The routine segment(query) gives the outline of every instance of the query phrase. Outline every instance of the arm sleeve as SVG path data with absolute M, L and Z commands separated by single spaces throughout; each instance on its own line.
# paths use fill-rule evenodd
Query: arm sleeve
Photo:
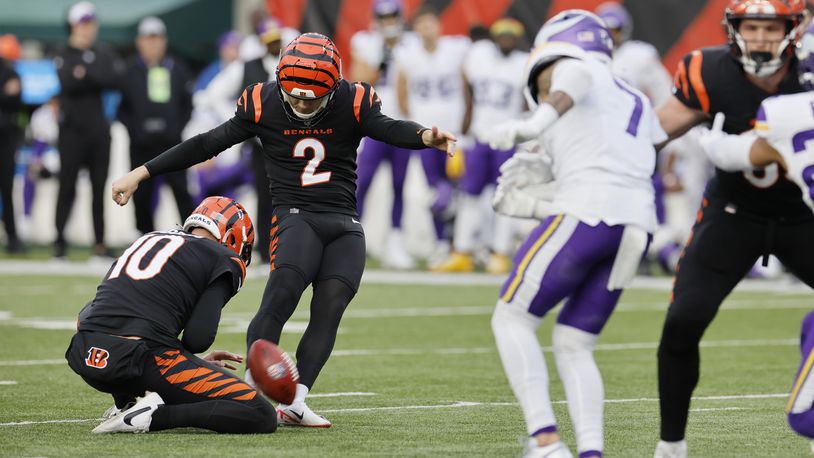
M 700 110 L 706 113 L 710 113 L 710 100 L 702 74 L 703 59 L 703 55 L 700 50 L 696 50 L 686 56 L 679 62 L 674 79 L 673 95 L 686 106 L 695 110 Z
M 393 119 L 381 113 L 381 102 L 373 87 L 365 83 L 355 83 L 353 87 L 354 95 L 354 113 L 364 135 L 389 144 L 403 148 L 414 149 L 422 149 L 427 147 L 421 139 L 421 134 L 425 127 L 412 121 L 398 120 Z
M 235 144 L 245 141 L 255 135 L 253 129 L 242 119 L 234 117 L 219 126 L 205 133 L 197 135 L 173 147 L 144 164 L 149 172 L 151 177 L 185 169 L 191 166 L 208 160 Z
M 203 352 L 211 346 L 216 336 L 222 308 L 234 294 L 228 276 L 222 276 L 207 287 L 199 298 L 186 324 L 181 342 L 184 348 L 194 353 Z

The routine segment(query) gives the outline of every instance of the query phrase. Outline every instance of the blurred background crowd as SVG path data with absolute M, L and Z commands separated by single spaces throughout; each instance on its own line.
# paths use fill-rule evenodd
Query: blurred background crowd
M 342 53 L 345 79 L 374 83 L 386 114 L 448 129 L 459 134 L 459 154 L 448 160 L 437 154 L 413 153 L 367 139 L 360 145 L 358 161 L 358 209 L 367 233 L 370 257 L 387 268 L 464 272 L 482 269 L 494 273 L 507 273 L 517 244 L 534 223 L 495 215 L 490 204 L 500 166 L 513 151 L 495 151 L 477 141 L 477 133 L 496 123 L 524 115 L 523 68 L 532 39 L 546 18 L 564 9 L 578 7 L 596 11 L 611 27 L 616 45 L 613 71 L 646 93 L 655 107 L 671 96 L 674 63 L 686 52 L 698 46 L 721 44 L 726 40 L 719 24 L 725 0 L 635 2 L 503 0 L 496 1 L 346 0 L 143 0 L 139 2 L 38 0 L 22 2 L 0 0 L 0 191 L 3 221 L 0 243 L 10 255 L 25 257 L 38 253 L 60 260 L 79 251 L 99 260 L 117 256 L 117 249 L 145 232 L 176 227 L 203 196 L 220 194 L 237 198 L 247 206 L 260 231 L 256 258 L 268 262 L 268 230 L 271 208 L 261 151 L 256 143 L 238 145 L 190 171 L 171 174 L 141 185 L 131 205 L 118 209 L 109 197 L 110 181 L 187 138 L 215 127 L 233 114 L 235 100 L 248 83 L 273 80 L 279 50 L 302 31 L 316 31 L 334 38 Z M 659 196 L 661 229 L 655 238 L 646 271 L 670 272 L 675 265 L 711 169 L 690 133 L 661 154 L 654 180 Z

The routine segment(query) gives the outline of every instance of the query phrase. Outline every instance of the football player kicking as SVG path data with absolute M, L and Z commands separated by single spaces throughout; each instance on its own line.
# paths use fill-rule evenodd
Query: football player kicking
M 113 395 L 115 405 L 104 414 L 106 420 L 94 429 L 94 433 L 132 432 L 139 433 L 182 427 L 196 427 L 224 433 L 270 433 L 276 430 L 277 422 L 273 406 L 254 389 L 224 368 L 237 369 L 227 361 L 243 362 L 242 356 L 215 350 L 201 359 L 194 354 L 206 350 L 215 339 L 222 308 L 241 287 L 250 258 L 254 235 L 252 223 L 241 204 L 227 197 L 208 197 L 187 217 L 182 230 L 149 232 L 134 242 L 111 267 L 93 299 L 79 314 L 77 328 L 66 354 L 69 366 L 91 387 Z
M 238 101 L 235 116 L 215 129 L 183 142 L 115 181 L 113 185 L 113 197 L 121 206 L 126 203 L 141 181 L 205 161 L 232 145 L 256 136 L 262 141 L 274 209 L 272 213 L 271 270 L 259 309 L 246 332 L 248 347 L 260 337 L 278 344 L 283 326 L 293 313 L 305 288 L 313 284 L 310 320 L 296 352 L 300 381 L 294 403 L 277 407 L 280 424 L 313 427 L 329 427 L 331 423 L 308 408 L 305 398 L 332 351 L 341 317 L 359 287 L 365 261 L 365 238 L 356 210 L 356 152 L 361 138 L 365 136 L 401 147 L 415 149 L 434 147 L 453 154 L 456 138 L 451 134 L 411 122 L 394 120 L 382 114 L 380 101 L 372 87 L 365 83 L 351 83 L 342 79 L 340 57 L 333 42 L 322 34 L 306 33 L 293 40 L 282 53 L 274 82 L 254 84 L 245 89 Z
M 530 235 L 517 254 L 512 272 L 501 290 L 492 321 L 492 328 L 503 365 L 511 386 L 522 407 L 530 437 L 525 456 L 558 458 L 573 456 L 560 438 L 548 390 L 549 378 L 536 331 L 546 313 L 566 299 L 552 334 L 554 359 L 565 390 L 580 457 L 602 457 L 604 385 L 592 354 L 597 338 L 612 313 L 623 290 L 635 274 L 656 224 L 652 177 L 656 156 L 653 144 L 667 140 L 645 95 L 613 76 L 609 66 L 613 45 L 606 24 L 591 12 L 568 9 L 548 21 L 541 30 L 525 71 L 525 92 L 534 111 L 530 118 L 502 125 L 487 135 L 491 147 L 503 149 L 528 140 L 538 140 L 551 158 L 551 172 L 557 185 L 550 206 L 520 216 L 544 217 L 542 210 L 551 212 Z M 496 206 L 501 209 L 501 199 L 513 199 L 513 192 L 498 192 Z M 501 169 L 507 172 L 518 158 L 513 158 Z M 501 179 L 501 187 L 508 185 L 505 174 Z M 538 170 L 521 164 L 520 169 Z
M 729 172 L 749 171 L 777 164 L 785 170 L 786 177 L 798 186 L 804 202 L 814 211 L 814 143 L 814 88 L 814 28 L 809 28 L 803 36 L 798 54 L 800 82 L 810 92 L 772 97 L 763 101 L 758 111 L 754 130 L 741 135 L 728 135 L 723 132 L 724 115 L 719 113 L 709 134 L 702 137 L 701 143 L 710 158 L 719 169 Z M 789 424 L 796 432 L 814 440 L 814 374 L 811 369 L 814 364 L 814 311 L 805 317 L 802 324 L 800 345 L 802 358 L 786 409 Z M 800 237 L 811 237 L 810 225 L 801 225 L 795 229 Z M 790 239 L 778 239 L 777 244 L 789 244 L 788 249 L 802 249 Z M 807 255 L 812 255 L 811 250 L 806 250 Z

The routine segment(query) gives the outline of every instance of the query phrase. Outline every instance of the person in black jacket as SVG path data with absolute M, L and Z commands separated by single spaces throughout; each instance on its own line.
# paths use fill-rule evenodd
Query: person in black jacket
M 162 20 L 156 17 L 146 17 L 139 23 L 136 44 L 138 54 L 129 62 L 122 89 L 122 100 L 117 117 L 127 128 L 130 139 L 130 155 L 132 168 L 138 167 L 165 150 L 181 141 L 181 132 L 190 118 L 192 109 L 191 74 L 183 64 L 166 53 L 167 45 L 166 28 Z M 154 230 L 153 204 L 156 182 L 150 182 L 139 189 L 134 198 L 137 229 L 144 234 Z M 181 171 L 166 175 L 165 179 L 173 191 L 181 218 L 189 213 L 193 206 L 187 183 L 186 171 Z
M 90 387 L 113 395 L 115 405 L 105 413 L 106 420 L 94 429 L 93 433 L 146 432 L 182 427 L 197 427 L 225 433 L 271 433 L 277 425 L 274 409 L 256 390 L 224 368 L 235 369 L 228 361 L 243 362 L 243 356 L 216 350 L 201 358 L 194 354 L 208 349 L 215 339 L 222 309 L 242 286 L 250 259 L 254 235 L 251 219 L 240 203 L 225 197 L 213 196 L 205 199 L 186 220 L 182 230 L 152 232 L 137 239 L 113 265 L 97 289 L 94 299 L 80 311 L 77 321 L 77 330 L 65 355 L 69 365 Z
M 93 252 L 98 256 L 111 256 L 104 242 L 104 209 L 102 196 L 108 172 L 110 156 L 110 125 L 104 114 L 101 95 L 103 90 L 117 88 L 122 68 L 116 57 L 109 49 L 95 44 L 98 31 L 95 6 L 91 2 L 83 1 L 73 5 L 69 10 L 68 19 L 70 34 L 67 45 L 57 55 L 54 60 L 61 86 L 58 147 L 61 163 L 56 211 L 56 238 L 54 252 L 55 258 L 65 258 L 67 250 L 64 230 L 73 205 L 76 191 L 76 181 L 80 168 L 87 167 L 90 173 L 93 200 L 92 209 L 95 244 Z
M 20 130 L 16 120 L 22 106 L 21 93 L 21 81 L 13 66 L 12 61 L 19 57 L 19 44 L 13 35 L 2 35 L 0 39 L 0 195 L 2 199 L 2 217 L 8 242 L 7 249 L 8 253 L 21 253 L 25 250 L 17 235 L 14 217 L 13 195 L 13 183 L 15 168 L 15 154 L 20 138 Z

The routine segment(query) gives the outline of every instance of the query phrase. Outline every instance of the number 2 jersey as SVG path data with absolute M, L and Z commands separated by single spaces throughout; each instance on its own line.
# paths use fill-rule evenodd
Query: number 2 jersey
M 787 166 L 786 177 L 798 186 L 803 200 L 814 211 L 814 144 L 810 143 L 814 140 L 814 91 L 799 94 L 770 97 L 763 101 L 757 114 L 755 131 L 781 154 Z
M 207 287 L 221 277 L 226 276 L 232 286 L 232 295 L 237 293 L 245 279 L 245 264 L 234 252 L 214 241 L 181 231 L 150 232 L 134 242 L 113 265 L 98 288 L 94 299 L 80 313 L 78 331 L 94 331 L 123 336 L 137 336 L 169 345 L 177 344 L 179 335 L 186 325 L 199 298 Z
M 335 212 L 356 217 L 356 155 L 361 138 L 365 136 L 401 147 L 413 149 L 425 148 L 420 135 L 422 126 L 409 121 L 394 120 L 381 113 L 381 102 L 372 86 L 366 83 L 351 83 L 342 79 L 330 101 L 316 120 L 311 122 L 295 119 L 284 104 L 276 82 L 254 84 L 245 89 L 238 100 L 235 116 L 223 124 L 208 132 L 192 138 L 172 148 L 145 164 L 151 176 L 184 169 L 211 158 L 232 145 L 256 136 L 262 143 L 273 206 L 289 206 L 316 212 Z
M 700 110 L 713 116 L 719 112 L 725 113 L 726 118 L 723 130 L 731 134 L 739 134 L 755 127 L 755 117 L 762 101 L 772 95 L 751 83 L 741 66 L 731 54 L 727 45 L 693 51 L 679 63 L 674 82 L 674 96 L 689 108 Z M 735 205 L 737 209 L 766 218 L 797 218 L 811 216 L 811 211 L 804 203 L 796 186 L 784 177 L 777 166 L 773 164 L 762 170 L 746 172 L 726 172 L 716 168 L 715 177 L 708 183 L 706 192 L 709 197 L 723 199 Z M 788 94 L 802 92 L 802 88 L 797 79 L 796 59 L 778 88 L 778 94 Z

